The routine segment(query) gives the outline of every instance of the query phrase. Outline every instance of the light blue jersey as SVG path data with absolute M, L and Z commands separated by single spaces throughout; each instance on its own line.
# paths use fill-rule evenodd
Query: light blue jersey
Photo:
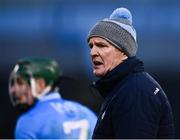
M 59 93 L 51 93 L 41 98 L 36 104 L 36 105 L 18 119 L 15 132 L 15 138 L 18 139 L 57 139 L 90 139 L 92 135 L 97 119 L 96 115 L 89 109 L 87 107 L 83 106 L 78 103 L 70 101 L 65 100 L 61 98 Z

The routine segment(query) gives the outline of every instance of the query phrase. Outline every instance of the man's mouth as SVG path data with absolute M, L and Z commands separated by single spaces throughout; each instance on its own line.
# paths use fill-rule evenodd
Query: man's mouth
M 95 60 L 93 62 L 94 66 L 98 66 L 104 64 L 102 62 Z

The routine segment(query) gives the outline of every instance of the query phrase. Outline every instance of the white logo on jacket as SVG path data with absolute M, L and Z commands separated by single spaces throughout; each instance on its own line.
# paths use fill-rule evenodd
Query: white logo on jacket
M 159 88 L 156 88 L 156 90 L 154 92 L 155 96 L 160 90 Z
M 101 116 L 102 121 L 105 115 L 106 111 L 105 110 Z

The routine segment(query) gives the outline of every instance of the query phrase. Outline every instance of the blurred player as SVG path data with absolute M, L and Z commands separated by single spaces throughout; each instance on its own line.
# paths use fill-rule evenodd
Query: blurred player
M 61 79 L 62 73 L 56 61 L 50 59 L 40 58 L 25 58 L 18 61 L 15 66 L 10 76 L 9 83 L 9 92 L 11 100 L 13 104 L 16 108 L 22 112 L 22 114 L 18 119 L 15 131 L 15 138 L 18 139 L 81 139 L 87 139 L 91 138 L 96 121 L 96 116 L 91 110 L 84 106 L 78 103 L 72 101 L 64 100 L 60 95 L 57 89 L 58 84 Z

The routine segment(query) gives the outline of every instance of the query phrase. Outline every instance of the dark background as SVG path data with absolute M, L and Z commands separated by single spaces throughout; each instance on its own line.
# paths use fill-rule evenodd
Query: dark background
M 133 23 L 137 33 L 138 46 L 139 46 L 137 56 L 143 60 L 147 71 L 161 84 L 169 99 L 173 109 L 176 132 L 176 138 L 180 138 L 180 113 L 179 109 L 180 95 L 179 89 L 180 85 L 180 32 L 180 0 L 114 0 L 93 0 L 89 1 L 83 0 L 6 0 L 0 0 L 0 87 L 1 91 L 0 96 L 0 139 L 13 138 L 13 131 L 17 117 L 17 114 L 9 101 L 8 88 L 8 82 L 9 74 L 18 58 L 29 56 L 37 56 L 53 58 L 57 60 L 62 68 L 66 76 L 72 77 L 76 81 L 67 81 L 62 85 L 61 94 L 65 98 L 81 102 L 83 104 L 89 106 L 96 114 L 99 110 L 100 104 L 102 100 L 95 92 L 90 90 L 89 86 L 95 78 L 92 73 L 88 47 L 86 41 L 86 37 L 89 30 L 97 21 L 109 16 L 116 7 L 127 7 L 132 12 L 133 18 Z

